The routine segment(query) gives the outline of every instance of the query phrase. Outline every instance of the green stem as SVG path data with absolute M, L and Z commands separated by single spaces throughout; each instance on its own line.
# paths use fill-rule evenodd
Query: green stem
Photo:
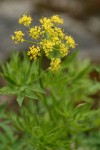
M 44 89 L 43 82 L 42 84 L 41 74 L 40 76 L 41 72 L 42 62 L 42 56 L 43 58 L 42 54 L 39 60 L 39 77 L 40 75 L 39 81 L 41 88 Z M 52 121 L 53 117 L 53 116 L 47 102 L 46 96 L 44 94 L 42 97 L 45 105 L 49 113 L 49 115 Z
M 35 44 L 37 44 L 37 42 L 30 41 L 28 40 L 24 40 L 24 42 Z

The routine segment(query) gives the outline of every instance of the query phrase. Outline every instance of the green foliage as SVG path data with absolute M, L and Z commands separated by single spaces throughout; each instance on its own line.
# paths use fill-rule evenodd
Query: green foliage
M 12 55 L 10 62 L 2 65 L 3 70 L 2 75 L 6 82 L 6 86 L 1 88 L 0 91 L 1 94 L 12 94 L 17 96 L 17 102 L 21 107 L 17 111 L 9 110 L 7 105 L 0 106 L 0 150 L 37 150 L 76 150 L 80 149 L 87 150 L 99 150 L 100 144 L 99 140 L 100 136 L 100 109 L 94 110 L 93 108 L 94 100 L 92 95 L 96 93 L 100 90 L 100 83 L 90 78 L 90 72 L 99 67 L 92 66 L 90 62 L 86 60 L 82 62 L 79 61 L 77 57 L 77 52 L 72 53 L 74 54 L 69 55 L 67 59 L 63 60 L 63 63 L 61 71 L 54 73 L 46 70 L 40 69 L 39 62 L 30 62 L 27 58 L 25 54 L 21 58 L 18 53 Z M 25 98 L 25 103 L 21 104 Z
M 44 93 L 44 90 L 40 88 L 40 87 L 37 80 L 39 78 L 38 73 L 38 67 L 35 66 L 37 66 L 37 62 L 34 61 L 32 64 L 24 53 L 23 57 L 21 61 L 21 58 L 20 58 L 18 53 L 14 54 L 13 54 L 10 62 L 5 65 L 2 65 L 3 73 L 2 75 L 5 80 L 6 80 L 7 84 L 7 86 L 0 89 L 0 93 L 5 94 L 13 94 L 17 96 L 17 101 L 19 104 L 21 106 L 24 99 L 26 97 L 34 99 L 38 99 L 37 94 L 40 93 Z

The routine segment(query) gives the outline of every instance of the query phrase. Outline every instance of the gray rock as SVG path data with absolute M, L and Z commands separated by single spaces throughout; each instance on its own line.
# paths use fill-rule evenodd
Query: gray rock
M 99 39 L 98 39 L 94 36 L 93 35 L 91 32 L 87 31 L 85 26 L 84 26 L 83 22 L 78 22 L 75 20 L 70 18 L 69 16 L 64 15 L 61 17 L 63 17 L 65 21 L 64 25 L 64 29 L 65 29 L 67 33 L 73 35 L 73 36 L 78 44 L 77 49 L 81 50 L 80 51 L 80 57 L 83 58 L 89 58 L 94 61 L 100 61 L 100 44 Z
M 96 17 L 91 17 L 87 22 L 87 29 L 95 35 L 98 36 L 100 36 L 100 16 L 98 17 L 94 16 Z
M 20 27 L 17 22 L 19 17 L 23 14 L 25 13 L 30 14 L 31 14 L 32 9 L 33 11 L 33 5 L 32 7 L 33 3 L 32 0 L 21 0 L 23 1 L 18 0 L 16 1 L 8 0 L 6 1 L 0 1 L 0 59 L 1 61 L 4 60 L 9 57 L 10 52 L 14 50 L 21 49 L 22 49 L 22 45 L 18 46 L 17 46 L 12 42 L 11 37 L 11 36 L 15 30 L 20 28 Z M 24 46 L 23 48 L 25 48 Z

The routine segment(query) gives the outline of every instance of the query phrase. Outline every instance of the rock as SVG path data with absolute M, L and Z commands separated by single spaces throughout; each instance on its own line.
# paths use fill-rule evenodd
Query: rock
M 44 9 L 46 9 L 58 12 L 64 12 L 70 14 L 72 16 L 77 18 L 81 20 L 83 19 L 85 20 L 89 18 L 91 16 L 97 15 L 100 14 L 100 1 L 98 0 L 85 0 L 87 1 L 83 0 L 43 0 L 45 1 L 41 0 L 38 0 L 38 3 L 36 3 L 40 6 L 40 10 L 41 8 L 43 12 Z
M 83 23 L 84 22 L 79 22 L 75 20 L 70 18 L 70 17 L 66 15 L 62 15 L 62 16 L 64 19 L 65 20 L 63 28 L 64 28 L 64 29 L 67 33 L 72 35 L 75 39 L 75 40 L 77 43 L 78 44 L 77 49 L 79 49 L 80 53 L 80 55 L 79 53 L 80 58 L 85 59 L 83 58 L 88 58 L 95 62 L 100 62 L 100 44 L 99 40 L 96 40 L 98 39 L 94 36 L 93 35 L 91 32 L 87 31 Z
M 38 0 L 37 6 L 39 6 L 39 10 L 43 10 L 41 11 L 46 10 L 50 10 L 55 12 L 59 12 L 57 13 L 62 12 L 67 13 L 71 15 L 72 16 L 81 16 L 79 15 L 83 12 L 83 8 L 81 4 L 78 0 L 49 0 L 51 1 L 47 0 L 43 0 L 45 1 Z
M 6 0 L 4 1 L 0 1 L 0 17 L 4 17 L 12 19 L 18 19 L 19 17 L 20 16 L 24 13 L 31 13 L 32 9 L 33 11 L 33 5 L 34 7 L 32 0 L 27 0 L 29 1 L 25 0 L 20 0 L 22 1 L 18 0 L 14 0 L 16 1 L 10 0 Z
M 92 17 L 88 20 L 87 25 L 87 29 L 95 35 L 98 36 L 100 36 L 100 17 L 95 17 L 97 16 L 93 17 Z
M 98 0 L 85 0 L 87 1 L 83 0 L 79 0 L 83 6 L 84 8 L 84 14 L 88 16 L 92 16 L 100 14 L 100 1 Z
M 9 0 L 10 1 L 6 0 L 8 1 L 0 1 L 0 38 L 1 36 L 0 41 L 0 61 L 7 59 L 9 56 L 11 51 L 20 49 L 24 49 L 26 47 L 22 47 L 22 45 L 17 46 L 14 44 L 13 43 L 11 39 L 11 36 L 16 29 L 20 29 L 20 27 L 17 22 L 19 17 L 23 14 L 25 13 L 30 14 L 31 14 L 32 9 L 33 11 L 33 5 L 32 7 L 33 3 L 32 0 L 26 1 L 28 0 L 24 0 L 20 1 L 20 0 L 15 1 Z

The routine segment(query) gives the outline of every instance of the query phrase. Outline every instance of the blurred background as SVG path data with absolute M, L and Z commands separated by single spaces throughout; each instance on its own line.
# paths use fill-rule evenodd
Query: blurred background
M 23 48 L 23 44 L 16 45 L 12 42 L 11 37 L 11 36 L 16 29 L 20 29 L 21 28 L 18 23 L 18 20 L 22 14 L 27 14 L 31 15 L 34 19 L 34 22 L 35 26 L 38 22 L 38 19 L 43 16 L 44 16 L 59 15 L 63 18 L 65 22 L 63 26 L 64 29 L 67 33 L 72 35 L 75 39 L 78 44 L 77 49 L 81 50 L 80 51 L 79 57 L 83 59 L 86 58 L 90 58 L 92 61 L 97 63 L 100 62 L 100 0 L 0 0 L 0 61 L 3 61 L 9 58 L 11 51 L 16 50 L 27 50 L 27 46 L 26 44 Z

